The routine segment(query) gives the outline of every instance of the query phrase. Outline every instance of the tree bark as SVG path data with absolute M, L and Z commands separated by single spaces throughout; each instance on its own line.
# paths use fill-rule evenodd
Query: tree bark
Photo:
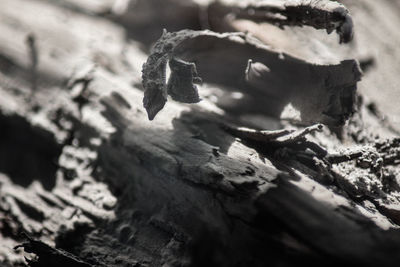
M 104 7 L 91 1 L 84 4 L 79 1 L 3 0 L 0 11 L 0 137 L 0 261 L 5 266 L 164 266 L 291 266 L 302 263 L 312 266 L 362 265 L 367 266 L 397 266 L 400 259 L 400 222 L 399 183 L 400 141 L 396 137 L 396 127 L 382 120 L 378 109 L 359 94 L 358 110 L 343 127 L 304 128 L 250 108 L 246 110 L 226 87 L 217 82 L 198 86 L 201 102 L 192 106 L 172 101 L 150 122 L 142 101 L 147 84 L 142 85 L 141 69 L 149 54 L 147 46 L 159 24 L 172 20 L 154 11 L 160 20 L 149 28 L 151 32 L 140 39 L 135 24 L 142 6 L 150 8 L 140 1 L 122 15 L 116 13 L 114 1 L 104 1 Z M 323 33 L 308 29 L 280 29 L 276 27 L 272 32 L 290 40 L 300 40 L 297 55 L 290 59 L 308 66 L 317 60 L 326 67 L 315 66 L 315 83 L 324 89 L 320 68 L 335 77 L 335 71 L 353 74 L 354 68 L 338 64 L 360 47 L 340 49 L 333 42 L 334 37 L 322 42 Z M 167 1 L 170 5 L 185 6 L 179 12 L 199 11 L 205 8 L 197 2 Z M 187 16 L 176 29 L 201 27 L 201 19 Z M 357 20 L 362 29 L 372 22 L 359 15 L 355 18 L 356 42 L 369 34 L 363 30 L 357 38 Z M 375 8 L 376 4 L 369 2 L 365 5 L 352 3 L 350 11 L 359 14 L 370 6 Z M 304 40 L 326 50 L 327 56 L 304 45 Z M 290 56 L 292 51 L 287 43 L 281 47 Z M 361 87 L 373 86 L 368 77 Z M 343 85 L 338 79 L 333 80 L 336 88 Z M 348 83 L 355 86 L 358 76 Z M 365 71 L 365 77 L 375 73 Z M 279 45 L 273 38 L 270 44 Z

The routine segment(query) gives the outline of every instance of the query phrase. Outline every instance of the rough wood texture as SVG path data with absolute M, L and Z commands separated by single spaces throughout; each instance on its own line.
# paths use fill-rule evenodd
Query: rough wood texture
M 228 0 L 216 1 L 209 6 L 209 23 L 214 27 L 222 27 L 217 24 L 226 24 L 225 27 L 230 24 L 228 20 L 237 19 L 247 19 L 258 23 L 267 22 L 275 24 L 280 27 L 287 26 L 311 26 L 317 29 L 324 29 L 329 34 L 335 30 L 338 34 L 340 43 L 347 43 L 351 41 L 353 37 L 353 22 L 348 10 L 345 6 L 336 1 L 304 0 L 287 1 L 283 0 L 250 1 Z
M 156 43 L 151 54 L 143 67 L 143 85 L 145 89 L 144 105 L 151 121 L 167 102 L 167 95 L 171 95 L 174 100 L 185 103 L 195 103 L 200 101 L 195 83 L 201 81 L 213 83 L 243 91 L 247 102 L 251 102 L 251 112 L 278 116 L 289 103 L 300 112 L 299 121 L 304 124 L 320 122 L 329 125 L 338 126 L 342 125 L 354 111 L 354 105 L 356 85 L 362 75 L 356 60 L 349 60 L 343 61 L 336 65 L 315 65 L 301 60 L 284 53 L 279 53 L 270 49 L 257 40 L 240 33 L 217 34 L 209 31 L 183 31 L 172 33 L 164 32 L 162 37 Z M 166 80 L 166 66 L 169 62 L 171 74 L 167 84 Z M 242 110 L 239 104 L 236 108 Z
M 142 86 L 141 69 L 149 54 L 147 45 L 154 33 L 134 40 L 137 25 L 127 23 L 127 18 L 143 11 L 140 7 L 152 10 L 161 21 L 169 21 L 164 9 L 157 9 L 158 1 L 135 1 L 121 16 L 113 1 L 106 1 L 101 7 L 92 1 L 85 3 L 78 1 L 3 0 L 0 5 L 0 68 L 0 261 L 3 266 L 213 266 L 291 266 L 303 263 L 313 266 L 361 265 L 366 266 L 397 266 L 400 255 L 400 189 L 399 182 L 400 142 L 390 123 L 382 121 L 377 107 L 363 100 L 363 90 L 358 96 L 357 111 L 343 128 L 315 126 L 304 129 L 278 117 L 282 109 L 268 117 L 259 104 L 272 105 L 267 99 L 257 99 L 258 105 L 246 109 L 246 98 L 236 97 L 241 88 L 212 79 L 212 71 L 205 71 L 208 61 L 217 62 L 218 47 L 209 47 L 203 55 L 204 63 L 196 62 L 198 73 L 205 83 L 197 87 L 202 101 L 197 104 L 187 105 L 172 101 L 150 122 L 142 104 L 144 90 Z M 337 47 L 333 39 L 324 40 L 314 29 L 282 29 L 271 29 L 271 35 L 279 33 L 269 44 L 279 45 L 277 40 L 292 40 L 299 46 L 294 50 L 287 44 L 267 48 L 263 45 L 262 52 L 278 57 L 280 48 L 289 63 L 316 70 L 316 84 L 324 90 L 326 78 L 319 70 L 326 68 L 328 74 L 348 73 L 353 94 L 359 77 L 358 66 L 353 59 L 340 63 L 347 52 Z M 269 62 L 249 58 L 240 62 L 243 79 L 275 67 Z M 197 1 L 185 5 L 191 10 L 201 10 L 171 31 L 202 25 L 204 6 Z M 187 51 L 184 58 L 177 57 L 170 70 L 188 65 L 194 74 L 190 58 L 194 45 L 189 43 L 178 52 Z M 352 4 L 350 12 L 364 12 L 372 3 Z M 171 73 L 174 84 L 193 85 Z M 164 1 L 182 11 L 183 1 Z M 175 88 L 171 95 L 179 101 L 187 102 Z M 246 44 L 245 34 L 237 34 L 236 43 Z M 341 86 L 343 81 L 328 75 L 328 81 Z M 256 36 L 265 43 L 257 27 L 251 24 Z M 357 37 L 357 19 L 355 41 L 365 38 L 364 32 Z M 309 122 L 320 121 L 320 111 Z M 207 33 L 212 38 L 230 35 Z M 360 20 L 361 28 L 372 22 Z M 373 77 L 362 82 L 364 88 Z M 277 83 L 284 84 L 285 78 L 279 78 Z M 164 28 L 155 22 L 154 29 Z M 238 53 L 245 51 L 239 46 Z

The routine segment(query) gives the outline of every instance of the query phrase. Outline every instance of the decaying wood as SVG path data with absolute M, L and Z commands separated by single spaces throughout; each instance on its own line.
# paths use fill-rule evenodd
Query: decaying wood
M 353 37 L 353 21 L 346 7 L 336 1 L 306 0 L 287 1 L 283 0 L 251 1 L 227 0 L 216 1 L 209 6 L 209 22 L 212 28 L 226 28 L 230 26 L 233 31 L 232 23 L 228 20 L 237 19 L 243 19 L 253 21 L 259 23 L 266 22 L 275 24 L 281 27 L 286 26 L 311 26 L 317 29 L 325 29 L 329 34 L 335 30 L 339 36 L 339 43 L 345 43 L 350 42 Z M 225 24 L 224 26 L 219 24 Z
M 186 103 L 195 103 L 200 101 L 195 83 L 202 76 L 206 82 L 217 83 L 224 86 L 238 88 L 246 94 L 251 105 L 256 111 L 277 116 L 290 102 L 301 114 L 301 121 L 305 124 L 321 122 L 331 125 L 342 125 L 353 111 L 356 83 L 360 80 L 361 72 L 355 61 L 343 61 L 340 65 L 322 66 L 314 65 L 286 54 L 274 51 L 247 35 L 229 34 L 218 34 L 210 32 L 197 32 L 183 31 L 171 34 L 165 31 L 154 47 L 152 53 L 143 68 L 143 85 L 145 89 L 144 105 L 151 121 L 164 106 L 167 100 L 167 95 L 171 95 L 173 99 Z M 353 26 L 352 19 L 343 5 L 329 1 L 297 1 L 291 2 L 279 1 L 271 2 L 223 1 L 210 4 L 207 18 L 222 18 L 231 15 L 239 19 L 246 19 L 256 22 L 268 22 L 283 25 L 309 25 L 318 29 L 323 28 L 329 33 L 336 29 L 340 37 L 340 42 L 349 42 L 353 35 Z M 172 76 L 166 84 L 166 67 L 169 62 Z M 220 22 L 210 24 L 212 29 L 221 29 Z M 233 27 L 227 30 L 238 30 Z M 176 62 L 180 62 L 178 69 Z
M 149 57 L 136 43 L 126 39 L 124 28 L 117 19 L 98 16 L 98 4 L 82 4 L 78 1 L 3 0 L 0 17 L 6 18 L 0 26 L 0 259 L 3 266 L 50 266 L 291 266 L 303 263 L 313 266 L 361 265 L 366 266 L 398 266 L 400 244 L 400 189 L 399 182 L 400 141 L 389 127 L 377 128 L 382 119 L 363 102 L 358 100 L 358 110 L 341 130 L 331 126 L 343 123 L 353 110 L 356 84 L 361 76 L 356 59 L 336 64 L 316 65 L 266 46 L 245 33 L 221 34 L 204 31 L 165 32 Z M 294 99 L 305 97 L 293 106 L 300 109 L 303 124 L 320 122 L 331 127 L 337 134 L 319 124 L 304 128 L 279 119 L 282 108 L 273 113 L 276 106 L 268 100 L 280 91 L 289 92 L 291 82 L 296 84 L 298 91 Z M 153 94 L 165 102 L 168 92 L 174 100 L 151 121 L 143 108 L 143 96 Z M 247 96 L 237 100 L 236 113 L 222 105 L 223 96 L 238 91 Z M 321 105 L 311 102 L 317 92 L 332 93 L 334 99 L 317 98 Z M 168 83 L 164 67 L 168 62 L 171 70 Z M 142 84 L 141 67 L 148 56 Z M 246 104 L 253 103 L 254 109 L 243 108 Z M 36 76 L 35 84 L 31 75 L 34 68 Z M 288 96 L 282 103 L 294 102 Z M 197 102 L 196 106 L 179 103 Z M 355 11 L 365 8 L 355 5 Z
M 214 83 L 233 88 L 237 88 L 244 92 L 252 102 L 252 108 L 257 111 L 266 114 L 278 116 L 290 102 L 301 114 L 301 122 L 305 124 L 320 122 L 335 126 L 343 124 L 353 111 L 356 87 L 361 75 L 357 62 L 353 60 L 342 61 L 339 65 L 322 66 L 311 64 L 286 54 L 273 51 L 256 40 L 244 34 L 233 33 L 225 34 L 218 34 L 207 31 L 198 32 L 194 31 L 182 31 L 175 33 L 165 32 L 155 45 L 152 52 L 143 68 L 143 85 L 146 90 L 143 102 L 151 121 L 164 106 L 169 93 L 174 99 L 186 103 L 195 103 L 200 101 L 197 91 L 197 87 L 193 83 L 201 78 L 205 82 Z M 248 64 L 249 59 L 256 61 L 259 65 L 267 67 L 256 69 Z M 166 65 L 170 62 L 171 78 L 166 83 Z M 176 62 L 181 62 L 178 69 Z

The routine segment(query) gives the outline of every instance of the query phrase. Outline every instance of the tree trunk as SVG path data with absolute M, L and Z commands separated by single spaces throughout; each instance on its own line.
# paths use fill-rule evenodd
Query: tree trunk
M 341 61 L 350 57 L 360 61 L 364 76 L 359 87 L 357 111 L 344 126 L 328 125 L 322 129 L 301 127 L 293 122 L 265 115 L 264 110 L 243 105 L 272 105 L 268 99 L 240 103 L 227 88 L 235 85 L 216 82 L 199 86 L 200 103 L 191 105 L 172 101 L 150 122 L 142 101 L 146 84 L 142 85 L 141 69 L 149 54 L 148 45 L 161 35 L 163 26 L 169 31 L 188 28 L 198 31 L 202 26 L 201 14 L 207 7 L 199 1 L 163 1 L 176 8 L 178 20 L 164 9 L 160 1 L 135 1 L 121 14 L 119 8 L 123 1 L 87 1 L 3 0 L 0 6 L 0 226 L 0 260 L 3 266 L 165 266 L 291 266 L 302 263 L 314 266 L 358 265 L 369 266 L 396 266 L 400 260 L 400 211 L 399 184 L 400 140 L 395 138 L 399 126 L 381 118 L 380 106 L 393 122 L 400 112 L 394 103 L 383 106 L 386 100 L 375 89 L 382 86 L 389 92 L 398 78 L 387 51 L 378 57 L 370 51 L 381 49 L 384 41 L 373 38 L 377 33 L 376 27 L 393 35 L 385 36 L 385 45 L 397 56 L 399 38 L 387 23 L 388 17 L 399 23 L 396 1 L 344 1 L 353 16 L 356 39 L 346 47 L 339 47 L 336 36 L 308 28 L 284 28 L 263 24 L 250 26 L 255 36 L 286 53 L 286 62 L 305 62 L 311 65 L 318 63 L 314 76 L 349 72 Z M 240 20 L 229 24 L 237 30 L 248 29 L 248 24 Z M 242 130 L 241 126 L 272 131 Z M 298 96 L 310 95 L 312 91 L 301 91 Z M 316 76 L 312 81 L 325 88 Z M 335 78 L 335 88 L 343 84 Z M 264 139 L 277 134 L 282 138 Z M 290 129 L 281 135 L 279 129 Z M 249 94 L 255 98 L 265 95 Z

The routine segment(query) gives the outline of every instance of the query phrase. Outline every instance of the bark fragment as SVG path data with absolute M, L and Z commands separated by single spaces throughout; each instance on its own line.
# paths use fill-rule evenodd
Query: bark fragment
M 279 117 L 286 105 L 290 104 L 301 113 L 300 123 L 309 124 L 321 122 L 330 125 L 342 125 L 354 110 L 356 85 L 362 75 L 356 60 L 347 60 L 335 65 L 315 65 L 283 53 L 272 50 L 255 39 L 245 34 L 239 33 L 230 33 L 220 34 L 207 31 L 196 31 L 184 30 L 179 32 L 169 33 L 165 31 L 154 47 L 152 53 L 143 67 L 143 84 L 145 91 L 143 102 L 151 121 L 167 102 L 167 95 L 171 94 L 178 101 L 188 103 L 195 103 L 199 101 L 196 84 L 201 76 L 204 82 L 219 84 L 229 88 L 234 88 L 244 93 L 252 103 L 252 108 L 258 112 Z M 166 65 L 169 61 L 173 63 L 171 70 L 171 78 L 166 83 Z M 190 66 L 186 74 L 178 72 L 175 62 L 180 62 L 180 66 Z
M 196 103 L 200 101 L 198 93 L 197 88 L 193 83 L 201 83 L 201 79 L 198 75 L 195 63 L 188 63 L 178 59 L 174 58 L 170 60 L 169 65 L 172 72 L 169 78 L 168 83 L 168 94 L 176 101 L 184 103 Z
M 353 37 L 353 22 L 348 10 L 345 6 L 335 1 L 323 0 L 305 0 L 285 1 L 281 0 L 253 1 L 224 0 L 213 2 L 208 8 L 208 15 L 211 27 L 217 29 L 223 27 L 233 26 L 229 21 L 240 19 L 244 19 L 259 23 L 272 23 L 281 27 L 286 26 L 310 26 L 319 29 L 325 29 L 329 35 L 333 30 L 339 34 L 339 43 L 347 43 L 351 41 Z M 219 25 L 224 23 L 225 26 Z

